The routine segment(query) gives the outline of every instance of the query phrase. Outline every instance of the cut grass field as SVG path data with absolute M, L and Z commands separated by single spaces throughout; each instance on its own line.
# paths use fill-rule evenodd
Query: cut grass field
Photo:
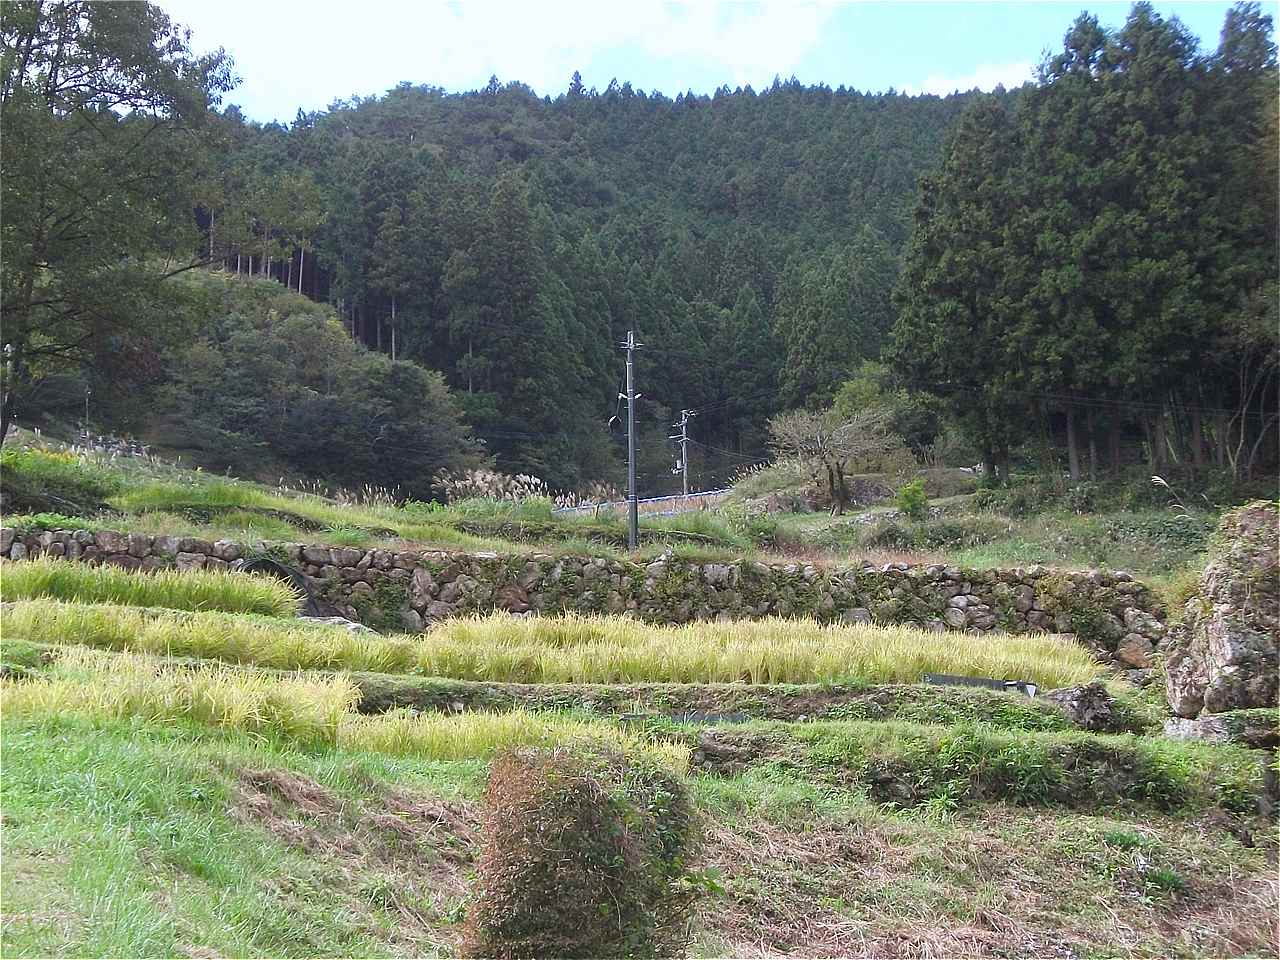
M 0 562 L 0 597 L 7 601 L 46 598 L 84 603 L 102 603 L 192 611 L 216 611 L 290 617 L 297 614 L 300 598 L 290 586 L 275 578 L 212 570 L 134 572 L 107 565 L 92 565 L 49 558 L 20 562 Z
M 1047 688 L 1089 681 L 1101 670 L 1090 652 L 1070 638 L 1044 634 L 986 636 L 932 633 L 907 627 L 821 625 L 813 621 L 776 619 L 660 627 L 618 618 L 572 616 L 521 618 L 502 615 L 442 621 L 418 637 L 386 637 L 302 628 L 197 613 L 169 614 L 125 607 L 24 600 L 6 606 L 0 614 L 4 636 L 51 644 L 70 642 L 106 649 L 204 658 L 282 669 L 335 669 L 417 674 L 456 679 L 524 683 L 618 683 L 637 682 L 858 683 L 920 682 L 925 673 L 963 674 L 1032 682 Z

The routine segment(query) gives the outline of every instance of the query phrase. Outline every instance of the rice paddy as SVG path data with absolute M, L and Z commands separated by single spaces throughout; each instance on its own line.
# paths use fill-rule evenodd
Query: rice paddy
M 47 557 L 29 561 L 0 563 L 0 595 L 5 601 L 46 598 L 87 603 L 108 603 L 139 607 L 157 607 L 193 611 L 207 610 L 289 617 L 297 614 L 299 598 L 290 586 L 277 579 L 225 571 L 210 570 L 134 572 L 107 565 L 93 565 Z
M 307 746 L 324 745 L 373 753 L 436 760 L 487 759 L 508 748 L 599 741 L 630 752 L 648 753 L 681 773 L 688 766 L 689 751 L 687 747 L 630 734 L 618 726 L 548 713 L 535 714 L 520 710 L 499 714 L 478 712 L 457 716 L 438 714 L 414 715 L 401 711 L 375 717 L 356 716 L 359 689 L 345 676 L 272 675 L 216 664 L 178 665 L 148 655 L 111 653 L 71 646 L 62 652 L 52 670 L 22 681 L 0 680 L 0 715 L 6 718 L 75 715 L 98 721 L 133 719 L 164 724 L 182 721 L 278 737 Z
M 280 669 L 332 669 L 414 674 L 454 679 L 520 683 L 743 682 L 759 684 L 920 682 L 926 672 L 972 675 L 1033 682 L 1045 688 L 1089 681 L 1098 675 L 1100 668 L 1088 650 L 1073 641 L 1056 635 L 942 635 L 904 627 L 836 626 L 784 619 L 659 627 L 619 618 L 567 616 L 523 619 L 502 615 L 444 621 L 420 636 L 387 637 L 298 628 L 199 613 L 159 614 L 118 606 L 26 601 L 6 606 L 0 614 L 4 635 L 41 643 L 75 643 L 97 648 L 201 658 Z

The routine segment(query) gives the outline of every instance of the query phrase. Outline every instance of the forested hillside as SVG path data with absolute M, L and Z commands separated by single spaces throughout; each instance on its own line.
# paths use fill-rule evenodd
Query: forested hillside
M 564 94 L 541 98 L 517 81 L 459 94 L 405 84 L 375 98 L 342 102 L 284 125 L 256 125 L 219 101 L 234 85 L 227 54 L 195 57 L 166 23 L 158 10 L 135 5 L 5 4 L 5 341 L 13 345 L 4 413 L 58 408 L 70 420 L 88 386 L 96 425 L 184 445 L 173 426 L 220 444 L 237 470 L 302 469 L 333 477 L 339 457 L 301 452 L 300 435 L 333 432 L 313 407 L 280 398 L 316 389 L 293 356 L 297 326 L 266 315 L 280 306 L 259 293 L 198 298 L 165 277 L 195 266 L 272 279 L 333 310 L 350 338 L 402 365 L 385 367 L 349 345 L 329 344 L 343 371 L 341 423 L 369 422 L 369 450 L 344 470 L 342 481 L 400 477 L 408 448 L 434 451 L 412 461 L 415 477 L 480 454 L 566 489 L 620 477 L 621 433 L 611 430 L 623 361 L 616 342 L 637 330 L 642 493 L 670 491 L 670 421 L 691 408 L 695 480 L 706 486 L 768 453 L 768 418 L 796 407 L 881 408 L 917 458 L 988 462 L 989 477 L 1007 476 L 1010 459 L 1080 473 L 1135 463 L 1210 463 L 1243 477 L 1276 460 L 1276 74 L 1271 22 L 1255 3 L 1235 7 L 1214 50 L 1140 3 L 1114 35 L 1082 15 L 1032 87 L 943 97 L 870 94 L 791 82 L 673 98 L 620 83 L 586 90 L 575 73 Z M 398 401 L 407 411 L 424 390 L 448 408 L 437 444 L 391 442 L 382 424 L 408 415 L 368 379 L 376 371 L 417 371 Z M 60 84 L 54 50 L 76 45 L 94 83 Z M 220 390 L 273 399 L 241 416 Z M 63 178 L 44 188 L 44 157 L 69 157 Z
M 747 457 L 763 452 L 763 419 L 790 404 L 829 398 L 857 359 L 877 356 L 893 318 L 889 298 L 919 174 L 933 164 L 966 99 L 879 95 L 777 82 L 767 91 L 721 89 L 713 96 L 647 94 L 626 84 L 585 91 L 578 80 L 552 101 L 515 82 L 455 96 L 434 88 L 402 86 L 382 98 L 336 104 L 319 115 L 300 115 L 289 129 L 228 124 L 237 148 L 227 159 L 228 184 L 239 174 L 262 186 L 226 190 L 225 203 L 211 210 L 214 224 L 247 217 L 287 243 L 274 251 L 253 241 L 228 252 L 227 269 L 269 273 L 313 296 L 336 303 L 353 334 L 370 346 L 444 371 L 479 433 L 508 468 L 529 470 L 568 485 L 607 473 L 613 454 L 604 427 L 614 408 L 621 360 L 615 343 L 634 328 L 645 346 L 638 359 L 643 421 L 665 436 L 667 420 L 683 408 L 713 407 L 698 425 L 697 437 Z M 295 221 L 283 228 L 253 205 L 283 182 L 295 192 L 278 217 Z

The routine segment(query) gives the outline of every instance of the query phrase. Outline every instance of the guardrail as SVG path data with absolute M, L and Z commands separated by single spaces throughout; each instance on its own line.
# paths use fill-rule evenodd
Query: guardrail
M 669 516 L 704 509 L 714 505 L 729 492 L 729 487 L 717 490 L 652 498 L 645 498 L 638 500 L 637 512 L 649 516 Z M 565 515 L 572 514 L 587 514 L 598 515 L 604 512 L 625 511 L 628 500 L 583 504 L 575 507 L 558 508 L 552 513 Z

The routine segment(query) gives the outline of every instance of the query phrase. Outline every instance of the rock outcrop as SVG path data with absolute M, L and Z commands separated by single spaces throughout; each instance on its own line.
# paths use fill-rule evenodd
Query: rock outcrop
M 1115 699 L 1109 694 L 1101 682 L 1094 682 L 1087 685 L 1057 689 L 1043 693 L 1043 699 L 1057 708 L 1075 725 L 1087 730 L 1102 732 L 1117 732 L 1123 728 L 1123 719 L 1117 707 Z
M 1183 718 L 1246 708 L 1275 706 L 1280 689 L 1280 512 L 1275 503 L 1258 501 L 1228 513 L 1222 520 L 1196 594 L 1185 603 L 1183 620 L 1171 629 L 1163 644 L 1168 699 L 1173 712 Z

